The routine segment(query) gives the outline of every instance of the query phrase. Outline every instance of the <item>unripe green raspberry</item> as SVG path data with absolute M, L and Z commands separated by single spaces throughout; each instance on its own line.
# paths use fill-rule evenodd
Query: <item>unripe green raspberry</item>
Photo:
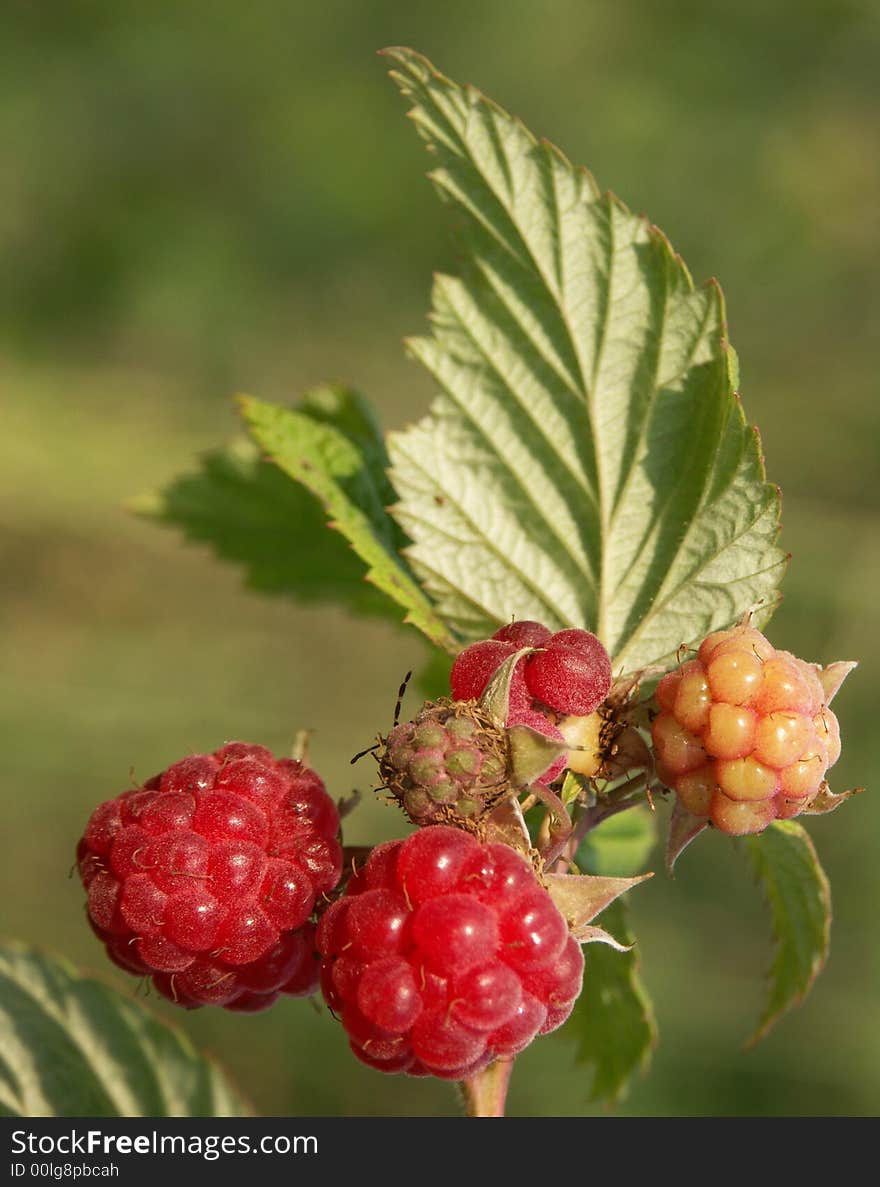
M 508 773 L 510 754 L 507 731 L 475 702 L 442 700 L 427 703 L 414 721 L 396 725 L 386 739 L 378 756 L 381 779 L 384 785 L 398 801 L 413 823 L 420 825 L 444 823 L 466 825 L 482 817 L 510 788 Z

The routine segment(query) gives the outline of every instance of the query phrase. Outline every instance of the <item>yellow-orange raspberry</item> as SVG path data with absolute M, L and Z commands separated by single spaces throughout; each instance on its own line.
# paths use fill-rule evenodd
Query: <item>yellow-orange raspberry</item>
M 828 769 L 841 754 L 838 720 L 828 706 L 818 667 L 772 646 L 754 627 L 742 626 L 708 635 L 694 658 L 662 678 L 655 693 L 659 712 L 651 725 L 658 778 L 675 791 L 682 806 L 695 816 L 708 818 L 718 829 L 732 835 L 760 832 L 775 819 L 787 819 L 803 811 L 818 793 Z

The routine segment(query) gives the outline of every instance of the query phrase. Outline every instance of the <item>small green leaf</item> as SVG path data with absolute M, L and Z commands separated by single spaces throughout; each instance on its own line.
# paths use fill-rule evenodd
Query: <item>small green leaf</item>
M 771 911 L 775 953 L 769 973 L 769 989 L 767 1001 L 758 1028 L 749 1041 L 751 1046 L 763 1038 L 781 1015 L 804 998 L 825 963 L 829 948 L 831 913 L 830 888 L 810 837 L 801 825 L 793 821 L 777 821 L 758 836 L 746 838 L 746 844 L 756 873 Z
M 197 1054 L 183 1034 L 157 1021 L 139 1004 L 93 979 L 80 975 L 64 961 L 15 945 L 0 946 L 0 1113 L 7 1116 L 87 1116 L 162 1117 L 245 1116 L 249 1111 L 217 1066 Z
M 279 468 L 261 458 L 258 446 L 246 439 L 239 439 L 222 449 L 203 455 L 199 470 L 176 478 L 163 491 L 131 500 L 128 507 L 136 513 L 181 529 L 189 540 L 210 545 L 219 558 L 243 566 L 248 586 L 263 593 L 287 595 L 305 602 L 337 601 L 355 613 L 399 618 L 399 609 L 384 593 L 363 581 L 363 565 L 340 536 L 327 530 L 326 517 L 319 503 L 304 487 L 292 481 Z
M 391 49 L 385 52 L 399 68 L 392 76 L 412 105 L 410 115 L 433 157 L 433 184 L 462 217 L 466 263 L 461 277 L 438 276 L 433 293 L 432 336 L 411 341 L 410 352 L 433 376 L 441 391 L 427 416 L 388 440 L 399 503 L 392 510 L 412 543 L 406 554 L 443 619 L 466 638 L 483 638 L 513 617 L 537 619 L 556 629 L 572 626 L 594 629 L 624 672 L 671 659 L 677 648 L 731 623 L 760 602 L 754 621 L 761 626 L 774 608 L 786 557 L 775 544 L 779 526 L 779 492 L 766 482 L 757 434 L 747 424 L 735 391 L 735 359 L 728 344 L 723 298 L 716 283 L 696 290 L 687 269 L 660 231 L 596 186 L 591 176 L 474 89 L 458 86 L 411 49 Z
M 509 748 L 509 777 L 514 787 L 526 787 L 535 784 L 548 769 L 565 751 L 565 745 L 528 726 L 516 724 L 508 728 L 507 733 Z M 560 808 L 564 809 L 563 801 L 558 801 Z
M 620 952 L 604 944 L 589 945 L 585 952 L 584 987 L 566 1027 L 566 1033 L 577 1040 L 576 1060 L 593 1070 L 590 1099 L 613 1103 L 622 1096 L 630 1079 L 637 1071 L 645 1069 L 656 1041 L 656 1026 L 650 1002 L 638 976 L 638 957 L 636 949 Z M 624 903 L 619 899 L 603 912 L 599 921 L 624 945 L 633 945 L 635 941 L 629 928 Z
M 656 815 L 646 807 L 639 805 L 610 817 L 588 833 L 578 850 L 575 860 L 577 866 L 583 871 L 598 875 L 630 876 L 642 871 L 655 844 L 657 834 Z
M 563 784 L 560 793 L 561 800 L 567 806 L 586 795 L 591 793 L 591 787 L 590 780 L 585 776 L 568 768 L 565 773 Z M 590 802 L 594 802 L 595 794 Z
M 241 398 L 241 410 L 255 440 L 279 467 L 318 498 L 333 527 L 344 536 L 367 569 L 365 578 L 406 611 L 405 620 L 420 629 L 432 642 L 453 653 L 458 646 L 399 556 L 405 538 L 384 508 L 392 494 L 385 471 L 385 455 L 380 436 L 373 432 L 366 405 L 360 397 L 343 389 L 323 389 L 308 400 L 304 410 L 287 409 L 247 397 Z M 336 413 L 331 410 L 334 399 L 337 405 Z M 317 414 L 314 405 L 321 396 Z

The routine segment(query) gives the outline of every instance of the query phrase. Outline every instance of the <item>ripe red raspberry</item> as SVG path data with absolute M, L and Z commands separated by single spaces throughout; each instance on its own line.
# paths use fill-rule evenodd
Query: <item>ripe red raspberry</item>
M 661 679 L 655 696 L 661 711 L 653 722 L 652 731 L 659 777 L 675 791 L 684 808 L 698 816 L 709 817 L 721 831 L 733 835 L 761 832 L 771 821 L 796 816 L 817 796 L 827 770 L 840 756 L 839 722 L 828 706 L 816 667 L 785 651 L 777 651 L 760 632 L 746 625 L 708 635 L 695 658 Z
M 611 664 L 607 652 L 595 635 L 583 630 L 569 629 L 552 634 L 547 628 L 536 622 L 522 621 L 501 628 L 491 639 L 473 644 L 459 654 L 452 669 L 451 686 L 454 698 L 462 700 L 479 698 L 494 673 L 503 661 L 520 649 L 531 646 L 539 649 L 518 664 L 511 687 L 511 711 L 547 707 L 557 713 L 583 715 L 591 714 L 607 696 L 612 682 Z
M 207 1003 L 250 1012 L 270 1006 L 281 993 L 304 996 L 318 987 L 313 926 L 309 919 L 318 896 L 333 889 L 340 879 L 342 854 L 337 838 L 340 817 L 318 774 L 294 759 L 275 759 L 266 748 L 233 741 L 212 754 L 187 756 L 144 784 L 100 805 L 93 813 L 77 849 L 79 871 L 88 893 L 89 921 L 115 963 L 133 974 L 151 975 L 160 994 L 190 1009 Z
M 498 1057 L 518 1054 L 537 1036 L 553 1030 L 566 1020 L 581 989 L 584 962 L 579 944 L 570 936 L 566 922 L 524 858 L 503 844 L 483 844 L 461 830 L 439 825 L 421 829 L 405 840 L 379 845 L 342 897 L 326 911 L 318 927 L 322 990 L 329 1007 L 340 1017 L 356 1057 L 381 1071 L 463 1080 Z

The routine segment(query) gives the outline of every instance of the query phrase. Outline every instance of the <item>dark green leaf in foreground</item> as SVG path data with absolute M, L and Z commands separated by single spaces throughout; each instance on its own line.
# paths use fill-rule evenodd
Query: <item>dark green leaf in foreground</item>
M 203 455 L 199 470 L 180 476 L 160 492 L 133 500 L 128 505 L 137 513 L 181 529 L 189 540 L 208 544 L 221 559 L 243 566 L 248 586 L 263 593 L 290 595 L 304 602 L 339 602 L 355 613 L 384 615 L 399 618 L 399 610 L 389 598 L 363 580 L 363 565 L 341 537 L 327 530 L 326 516 L 316 498 L 271 463 L 261 459 L 259 447 L 247 439 L 240 439 L 223 448 Z
M 389 462 L 382 436 L 369 404 L 355 392 L 329 386 L 309 393 L 294 412 L 249 400 L 242 402 L 259 443 L 243 439 L 203 456 L 198 470 L 175 479 L 162 491 L 130 501 L 132 511 L 181 529 L 189 539 L 209 544 L 220 558 L 242 565 L 249 586 L 261 592 L 290 595 L 303 602 L 338 602 L 356 614 L 382 616 L 400 622 L 402 605 L 410 621 L 449 652 L 456 647 L 398 556 L 406 538 L 384 509 L 395 498 L 386 473 Z M 286 465 L 276 465 L 273 449 L 286 457 Z M 337 532 L 328 530 L 328 514 L 333 516 Z
M 656 1026 L 650 1002 L 638 976 L 637 948 L 622 953 L 607 945 L 596 943 L 585 948 L 584 988 L 564 1032 L 577 1041 L 577 1061 L 592 1071 L 591 1100 L 603 1100 L 611 1104 L 622 1096 L 631 1077 L 646 1067 L 656 1040 Z M 628 924 L 625 904 L 619 899 L 602 913 L 597 922 L 623 944 L 633 945 L 635 941 Z
M 243 1116 L 249 1111 L 217 1067 L 197 1054 L 183 1035 L 154 1019 L 142 1006 L 97 981 L 80 975 L 66 962 L 10 944 L 0 948 L 0 1113 L 9 1116 Z
M 242 413 L 256 442 L 286 475 L 303 485 L 320 502 L 333 528 L 344 537 L 366 568 L 365 579 L 405 611 L 405 618 L 436 644 L 451 652 L 457 648 L 454 639 L 409 571 L 399 552 L 406 539 L 385 509 L 393 495 L 385 471 L 386 457 L 380 435 L 372 430 L 372 419 L 367 404 L 354 394 L 341 389 L 327 389 L 326 400 L 336 399 L 338 406 L 326 415 L 315 414 L 314 399 L 302 410 L 287 409 L 248 397 L 241 400 Z
M 811 839 L 802 826 L 794 821 L 777 821 L 759 836 L 747 838 L 745 842 L 759 881 L 771 911 L 775 952 L 769 975 L 769 992 L 760 1023 L 749 1044 L 754 1044 L 762 1038 L 783 1013 L 804 998 L 824 964 L 828 954 L 831 917 L 830 888 Z
M 779 495 L 766 481 L 758 442 L 735 395 L 735 357 L 727 343 L 723 298 L 716 283 L 695 290 L 687 269 L 659 230 L 598 189 L 592 178 L 478 92 L 453 83 L 412 50 L 393 49 L 394 78 L 412 105 L 411 116 L 435 160 L 431 179 L 463 218 L 468 261 L 461 277 L 439 276 L 433 291 L 432 336 L 410 342 L 410 350 L 435 378 L 441 391 L 428 416 L 390 439 L 393 481 L 401 499 L 393 512 L 411 541 L 407 556 L 445 620 L 466 637 L 483 637 L 513 616 L 538 619 L 554 627 L 586 626 L 598 632 L 620 668 L 630 670 L 671 657 L 678 646 L 732 622 L 756 602 L 764 603 L 755 621 L 762 624 L 774 606 L 785 559 L 777 546 Z

